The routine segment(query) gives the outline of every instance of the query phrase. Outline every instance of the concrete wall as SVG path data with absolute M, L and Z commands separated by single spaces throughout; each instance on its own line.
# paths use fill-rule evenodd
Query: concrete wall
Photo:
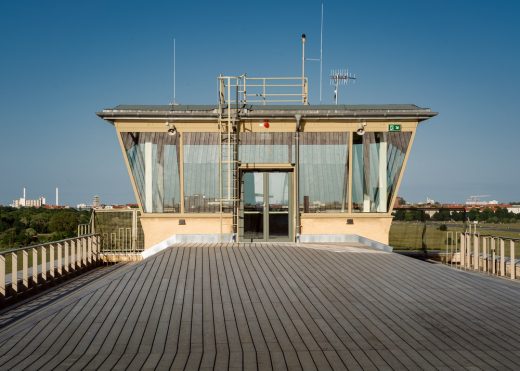
M 302 227 L 301 232 L 302 236 L 307 235 L 358 235 L 381 243 L 387 245 L 389 242 L 389 233 L 392 220 L 392 216 L 385 215 L 379 216 L 341 216 L 321 214 L 313 215 L 302 215 L 301 222 Z M 354 224 L 347 224 L 347 219 L 352 219 Z
M 186 215 L 181 217 L 177 216 L 169 216 L 166 214 L 156 215 L 158 214 L 142 214 L 141 219 L 144 235 L 144 245 L 146 249 L 157 244 L 162 241 L 167 239 L 175 235 L 189 235 L 195 239 L 195 236 L 200 235 L 202 236 L 207 235 L 208 239 L 212 239 L 216 236 L 220 236 L 221 230 L 221 219 L 218 214 L 214 215 Z M 227 235 L 232 234 L 232 217 L 227 215 L 222 217 L 222 232 Z M 182 218 L 186 225 L 180 225 L 179 222 Z

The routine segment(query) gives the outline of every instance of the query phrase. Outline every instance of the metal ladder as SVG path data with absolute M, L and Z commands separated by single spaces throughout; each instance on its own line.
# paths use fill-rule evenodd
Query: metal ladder
M 219 196 L 220 218 L 220 234 L 222 243 L 224 232 L 224 225 L 223 213 L 232 211 L 232 221 L 231 225 L 233 242 L 237 240 L 238 227 L 239 221 L 239 204 L 240 200 L 239 191 L 239 166 L 238 155 L 239 133 L 239 116 L 238 81 L 233 81 L 233 77 L 227 77 L 219 76 L 219 96 L 218 117 L 219 139 Z M 235 92 L 235 99 L 231 96 Z

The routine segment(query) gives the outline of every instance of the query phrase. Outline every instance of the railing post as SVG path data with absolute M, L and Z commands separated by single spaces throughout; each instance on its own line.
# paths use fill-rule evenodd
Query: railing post
M 492 274 L 495 275 L 496 273 L 496 239 L 493 237 L 491 237 L 491 243 L 492 261 Z
M 483 237 L 482 241 L 483 247 L 483 267 L 482 267 L 487 273 L 488 271 L 488 256 L 487 237 Z
M 28 289 L 29 288 L 28 271 L 28 257 L 29 255 L 27 250 L 23 250 L 22 253 L 22 283 L 24 287 L 24 289 Z
M 504 239 L 500 238 L 500 276 L 505 276 L 505 243 Z
M 76 251 L 76 269 L 81 269 L 82 267 L 82 240 L 81 238 L 77 238 L 75 241 Z
M 515 248 L 515 244 L 513 240 L 510 240 L 510 276 L 513 281 L 516 277 L 516 261 Z
M 90 266 L 92 263 L 92 241 L 93 237 L 94 236 L 90 235 L 89 236 L 87 239 L 87 261 Z
M 41 278 L 42 282 L 46 282 L 47 280 L 47 248 L 46 246 L 42 246 L 41 251 Z
M 465 265 L 465 250 L 466 242 L 465 244 L 466 235 L 465 233 L 461 233 L 460 238 L 461 238 L 460 243 L 460 249 L 459 260 L 460 266 L 462 269 Z
M 87 265 L 87 239 L 84 237 L 82 237 L 82 263 L 83 267 L 86 267 Z
M 475 233 L 473 241 L 474 245 L 474 253 L 473 266 L 474 270 L 479 270 L 479 259 L 480 261 L 479 252 L 479 235 Z
M 17 260 L 18 262 L 18 257 L 16 252 L 12 252 L 11 255 L 12 266 L 11 273 L 11 287 L 14 293 L 18 293 L 18 265 Z
M 64 250 L 64 271 L 65 273 L 69 273 L 70 271 L 69 252 L 69 244 L 68 242 L 64 242 L 63 244 Z
M 466 250 L 467 254 L 466 261 L 466 268 L 471 268 L 472 261 L 471 260 L 471 234 L 468 234 L 467 239 L 467 246 Z
M 5 257 L 4 255 L 0 255 L 0 299 L 2 299 L 6 297 L 6 274 Z
M 63 254 L 63 247 L 62 243 L 58 243 L 57 246 L 57 267 L 58 275 L 60 275 L 60 277 L 63 273 L 63 259 L 62 261 Z
M 68 241 L 70 248 L 70 267 L 71 271 L 74 271 L 76 268 L 76 242 L 74 241 L 70 241 L 69 243 Z
M 38 283 L 38 252 L 37 248 L 33 248 L 32 251 L 33 255 L 32 274 L 32 280 L 33 285 L 37 285 Z

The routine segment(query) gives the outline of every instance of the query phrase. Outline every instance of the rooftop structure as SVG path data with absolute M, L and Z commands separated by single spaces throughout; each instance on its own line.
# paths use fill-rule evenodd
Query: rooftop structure
M 219 81 L 219 101 L 217 105 L 120 105 L 97 114 L 114 125 L 140 209 L 146 249 L 166 240 L 187 241 L 349 241 L 367 238 L 386 244 L 392 217 L 391 212 L 418 124 L 436 115 L 429 109 L 410 105 L 307 105 L 306 84 L 287 85 L 297 93 L 273 93 L 261 78 L 220 77 Z M 293 100 L 294 96 L 304 104 L 298 105 L 271 104 L 270 98 L 279 103 Z M 274 89 L 287 86 L 275 80 Z M 252 93 L 252 89 L 260 87 L 260 93 Z

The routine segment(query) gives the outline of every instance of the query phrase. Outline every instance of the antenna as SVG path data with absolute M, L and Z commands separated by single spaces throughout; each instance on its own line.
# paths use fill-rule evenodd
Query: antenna
M 320 99 L 320 105 L 322 102 L 322 82 L 323 72 L 322 74 L 323 60 L 323 24 L 324 4 L 322 0 L 321 7 L 321 20 L 320 41 Z
M 174 37 L 173 42 L 174 40 L 173 47 L 173 105 L 177 104 L 176 103 L 176 40 Z
M 339 85 L 348 85 L 349 80 L 357 80 L 356 76 L 350 73 L 349 73 L 348 69 L 336 69 L 331 71 L 330 80 L 330 84 L 334 86 L 334 98 L 336 106 L 338 102 Z

